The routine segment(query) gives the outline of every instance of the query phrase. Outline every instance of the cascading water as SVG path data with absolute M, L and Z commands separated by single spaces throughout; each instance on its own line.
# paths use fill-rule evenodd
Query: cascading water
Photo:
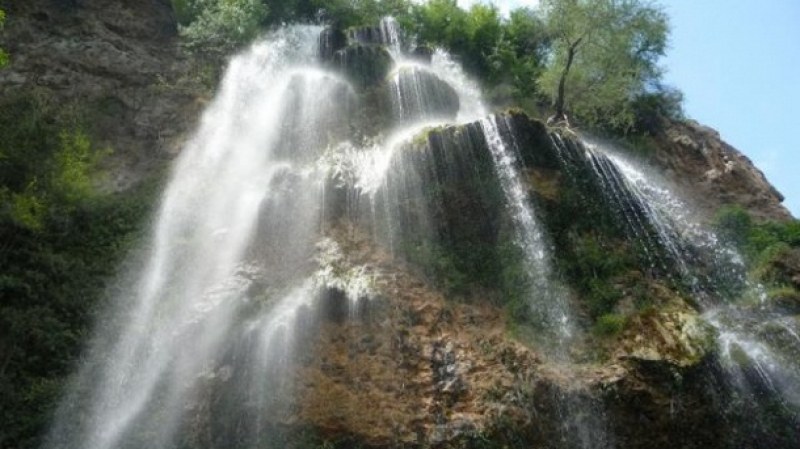
M 553 139 L 563 158 L 566 153 L 573 155 L 570 164 L 574 164 L 576 157 L 591 168 L 607 201 L 611 204 L 634 238 L 641 242 L 652 263 L 659 264 L 665 275 L 675 272 L 702 312 L 705 320 L 715 328 L 722 368 L 726 373 L 727 381 L 753 401 L 761 401 L 773 397 L 792 414 L 800 413 L 800 364 L 790 356 L 780 354 L 780 350 L 800 343 L 793 321 L 781 315 L 758 309 L 764 298 L 764 288 L 749 281 L 743 259 L 737 252 L 721 242 L 719 238 L 692 216 L 690 207 L 675 195 L 656 174 L 646 172 L 634 163 L 605 146 L 589 140 L 582 140 L 583 152 L 572 150 L 556 135 Z M 776 328 L 769 339 L 758 336 L 768 328 Z M 667 259 L 659 257 L 660 251 Z M 775 338 L 783 334 L 785 339 Z
M 521 179 L 519 151 L 513 141 L 509 144 L 504 141 L 496 121 L 503 118 L 489 117 L 480 120 L 480 124 L 487 141 L 502 188 L 505 194 L 509 209 L 517 228 L 517 241 L 523 252 L 527 269 L 532 281 L 529 294 L 531 306 L 540 316 L 541 320 L 555 332 L 561 350 L 573 332 L 566 290 L 555 281 L 551 266 L 549 246 L 531 204 L 527 190 Z M 504 123 L 506 129 L 510 129 L 509 123 Z
M 127 446 L 170 447 L 179 433 L 188 426 L 184 411 L 196 406 L 201 390 L 217 388 L 225 392 L 217 405 L 235 408 L 231 422 L 240 421 L 244 440 L 257 438 L 264 415 L 273 411 L 278 391 L 285 391 L 300 318 L 327 285 L 354 295 L 367 295 L 366 272 L 351 273 L 346 282 L 331 271 L 331 245 L 315 248 L 320 224 L 322 183 L 316 160 L 341 126 L 338 112 L 347 107 L 352 89 L 340 78 L 315 66 L 318 27 L 292 27 L 281 31 L 231 61 L 218 95 L 206 113 L 196 134 L 183 150 L 164 195 L 151 240 L 149 257 L 130 293 L 118 299 L 97 336 L 88 360 L 59 411 L 47 447 L 97 449 Z M 309 262 L 315 252 L 321 252 L 316 264 Z

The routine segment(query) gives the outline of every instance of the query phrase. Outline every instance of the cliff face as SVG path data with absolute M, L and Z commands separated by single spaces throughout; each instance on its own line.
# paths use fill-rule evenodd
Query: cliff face
M 657 137 L 656 161 L 664 168 L 672 180 L 689 192 L 697 203 L 707 210 L 712 212 L 724 205 L 740 205 L 757 217 L 763 219 L 785 220 L 791 218 L 791 214 L 781 203 L 784 198 L 769 182 L 761 171 L 744 155 L 721 139 L 719 133 L 711 128 L 690 120 L 685 122 L 671 122 Z
M 191 62 L 179 52 L 175 19 L 169 0 L 118 1 L 108 0 L 31 0 L 0 2 L 7 14 L 7 25 L 0 38 L 0 44 L 11 56 L 11 64 L 0 72 L 0 89 L 3 93 L 2 100 L 7 101 L 19 95 L 40 95 L 57 104 L 78 106 L 91 116 L 82 118 L 88 125 L 90 134 L 100 146 L 110 146 L 115 154 L 107 163 L 111 173 L 109 189 L 125 189 L 177 149 L 177 138 L 194 124 L 200 109 L 197 100 L 206 91 L 199 83 Z

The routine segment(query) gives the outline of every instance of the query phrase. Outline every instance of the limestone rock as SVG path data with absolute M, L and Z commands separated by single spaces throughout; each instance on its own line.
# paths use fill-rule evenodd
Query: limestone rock
M 790 214 L 782 204 L 783 197 L 768 181 L 760 170 L 744 155 L 723 140 L 717 131 L 690 120 L 685 122 L 670 122 L 665 131 L 656 137 L 657 145 L 655 160 L 669 173 L 673 174 L 673 181 L 685 187 L 685 190 L 693 195 L 696 201 L 710 211 L 715 211 L 726 204 L 739 204 L 759 218 L 784 220 L 790 218 Z
M 633 318 L 634 324 L 630 327 L 622 341 L 617 357 L 652 363 L 663 363 L 682 368 L 690 367 L 698 363 L 714 349 L 714 330 L 700 318 L 698 313 L 676 298 L 671 304 L 660 307 L 658 312 Z

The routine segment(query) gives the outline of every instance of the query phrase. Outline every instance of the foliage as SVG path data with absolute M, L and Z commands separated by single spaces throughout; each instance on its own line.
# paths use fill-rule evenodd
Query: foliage
M 8 64 L 9 60 L 8 54 L 0 47 L 0 69 L 1 69 Z M 1 8 L 0 10 L 0 31 L 2 31 L 5 23 L 5 17 L 6 19 L 5 13 Z
M 311 4 L 317 17 L 307 17 L 311 19 L 322 19 L 328 22 L 337 24 L 341 28 L 359 26 L 376 25 L 384 16 L 393 16 L 409 29 L 409 12 L 413 4 L 408 0 L 311 0 Z
M 268 9 L 261 0 L 173 0 L 174 8 L 181 24 L 180 31 L 184 41 L 184 45 L 191 51 L 204 54 L 209 54 L 213 57 L 221 57 L 252 40 L 258 33 L 267 18 Z
M 554 42 L 552 60 L 539 80 L 540 87 L 553 99 L 557 116 L 568 111 L 588 124 L 609 126 L 628 129 L 634 124 L 633 100 L 646 92 L 646 87 L 660 78 L 661 72 L 657 64 L 658 58 L 665 53 L 668 29 L 667 18 L 662 9 L 649 2 L 634 0 L 545 0 L 542 4 L 546 23 Z
M 676 88 L 664 85 L 660 83 L 656 83 L 652 88 L 647 89 L 635 97 L 631 103 L 631 108 L 634 118 L 631 131 L 641 134 L 654 134 L 661 129 L 664 120 L 668 120 L 679 121 L 684 119 L 684 113 L 682 105 L 683 101 L 683 94 Z
M 460 8 L 454 0 L 432 0 L 414 7 L 406 25 L 417 37 L 421 43 L 448 48 L 451 52 L 459 57 L 467 70 L 489 84 L 510 83 L 519 95 L 532 95 L 535 91 L 534 79 L 542 69 L 548 43 L 543 24 L 536 14 L 528 9 L 518 9 L 512 12 L 507 20 L 502 18 L 494 5 L 476 3 L 468 11 Z
M 742 208 L 738 206 L 731 206 L 720 209 L 715 219 L 715 227 L 719 236 L 723 241 L 736 247 L 744 256 L 750 264 L 752 273 L 759 281 L 780 287 L 791 282 L 791 273 L 786 271 L 785 262 L 793 258 L 800 247 L 800 220 L 772 221 L 757 222 Z
M 3 399 L 1 440 L 4 447 L 35 447 L 34 439 L 42 430 L 85 339 L 97 302 L 140 226 L 154 195 L 154 188 L 118 195 L 100 195 L 93 186 L 97 163 L 108 151 L 98 149 L 85 131 L 80 108 L 54 102 L 47 94 L 36 92 L 5 98 L 0 108 L 0 204 L 0 328 L 0 395 Z
M 110 150 L 101 150 L 92 145 L 81 124 L 75 121 L 76 111 L 71 111 L 68 106 L 55 104 L 47 96 L 35 93 L 12 98 L 4 102 L 0 118 L 0 129 L 4 129 L 4 138 L 0 145 L 0 198 L 5 207 L 0 207 L 0 219 L 9 221 L 27 229 L 40 229 L 48 214 L 58 215 L 75 207 L 82 201 L 91 199 L 93 195 L 93 180 L 97 175 L 97 165 Z
M 618 314 L 604 314 L 598 318 L 595 324 L 594 331 L 598 334 L 604 336 L 614 336 L 620 334 L 624 329 L 627 321 L 626 317 Z
M 739 247 L 752 260 L 772 248 L 783 246 L 800 247 L 800 220 L 772 221 L 756 222 L 741 206 L 726 206 L 719 211 L 715 219 L 715 226 L 721 238 Z
M 496 78 L 508 80 L 521 97 L 529 97 L 537 94 L 535 79 L 542 73 L 550 46 L 550 38 L 545 29 L 543 21 L 531 9 L 521 8 L 511 12 L 501 40 L 498 44 L 492 58 L 492 67 Z

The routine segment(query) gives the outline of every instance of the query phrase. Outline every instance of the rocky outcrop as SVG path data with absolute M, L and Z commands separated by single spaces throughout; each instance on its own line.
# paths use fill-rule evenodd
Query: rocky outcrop
M 11 56 L 11 64 L 0 72 L 1 101 L 8 101 L 18 95 L 28 95 L 33 92 L 50 97 L 58 104 L 78 104 L 89 116 L 82 118 L 98 146 L 112 148 L 115 154 L 105 162 L 110 173 L 108 189 L 126 189 L 176 151 L 181 137 L 194 123 L 202 105 L 197 99 L 208 92 L 193 69 L 193 64 L 178 51 L 177 26 L 169 0 L 124 1 L 100 0 L 31 0 L 23 2 L 6 2 L 7 26 L 0 38 L 0 44 Z
M 668 176 L 694 198 L 699 205 L 712 212 L 724 205 L 741 205 L 758 218 L 784 220 L 792 216 L 781 203 L 784 198 L 768 181 L 760 170 L 744 155 L 721 139 L 717 131 L 690 120 L 683 122 L 671 122 L 656 138 L 655 160 L 665 169 Z
M 266 425 L 276 435 L 295 434 L 276 447 L 299 447 L 298 432 L 344 447 L 386 448 L 393 447 L 472 447 L 482 441 L 490 447 L 583 447 L 582 435 L 592 435 L 592 447 L 667 448 L 689 443 L 704 447 L 723 447 L 731 441 L 724 426 L 713 425 L 719 417 L 712 395 L 724 393 L 707 388 L 715 369 L 707 332 L 696 313 L 678 301 L 658 312 L 646 313 L 632 320 L 626 332 L 612 345 L 618 351 L 604 361 L 562 362 L 541 355 L 536 345 L 522 344 L 508 332 L 507 315 L 488 298 L 477 292 L 468 302 L 454 302 L 417 273 L 413 267 L 397 260 L 373 242 L 370 235 L 343 221 L 326 233 L 351 257 L 352 264 L 369 267 L 377 274 L 374 285 L 376 293 L 357 313 L 327 313 L 305 348 L 296 355 L 297 373 L 292 388 L 296 398 L 287 409 L 277 409 Z M 324 295 L 323 301 L 336 301 L 337 295 Z M 195 417 L 199 423 L 214 418 Z M 334 304 L 323 309 L 341 309 Z M 197 414 L 207 408 L 196 406 Z

